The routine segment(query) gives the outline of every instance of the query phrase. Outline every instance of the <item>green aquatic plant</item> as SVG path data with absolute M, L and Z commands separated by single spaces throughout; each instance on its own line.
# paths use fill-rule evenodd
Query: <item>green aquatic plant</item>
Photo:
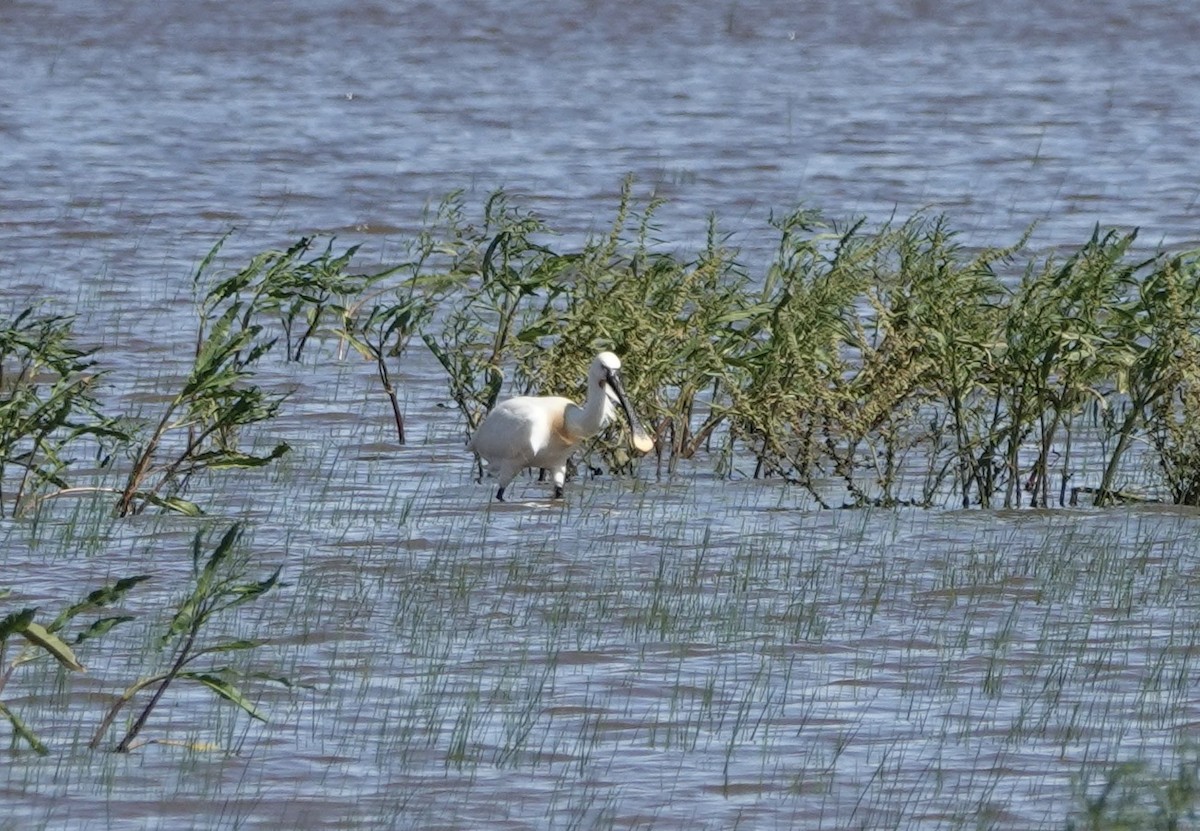
M 696 261 L 686 262 L 652 249 L 653 214 L 660 203 L 653 199 L 640 212 L 634 204 L 631 181 L 625 183 L 613 228 L 605 239 L 591 241 L 579 254 L 569 282 L 559 288 L 559 300 L 546 314 L 545 350 L 526 353 L 518 371 L 536 390 L 561 392 L 575 389 L 597 348 L 610 349 L 624 357 L 628 391 L 636 409 L 658 438 L 658 456 L 672 471 L 680 459 L 692 458 L 726 422 L 731 391 L 737 384 L 737 359 L 749 348 L 756 331 L 754 319 L 762 313 L 747 290 L 748 278 L 712 219 L 709 224 L 706 244 Z M 603 452 L 611 468 L 630 464 L 627 440 L 608 444 Z M 632 230 L 633 238 L 626 240 L 624 234 Z
M 1062 471 L 1056 501 L 1063 505 L 1071 477 L 1070 436 L 1088 404 L 1104 400 L 1108 380 L 1113 378 L 1121 350 L 1130 344 L 1117 325 L 1119 311 L 1136 285 L 1136 275 L 1147 263 L 1128 259 L 1137 233 L 1100 232 L 1096 229 L 1090 241 L 1063 262 L 1048 261 L 1041 270 L 1029 269 L 1008 306 L 997 383 L 998 411 L 1005 415 L 996 443 L 1005 490 L 1005 505 L 1020 504 L 1022 491 L 1028 492 L 1033 506 L 1051 504 L 1051 454 L 1061 431 L 1068 435 L 1060 450 Z M 1032 465 L 1022 466 L 1021 455 L 1030 443 L 1036 449 Z
M 1173 363 L 1173 395 L 1160 397 L 1155 403 L 1151 420 L 1151 438 L 1162 473 L 1174 503 L 1193 506 L 1200 505 L 1200 345 L 1196 338 L 1197 325 L 1178 329 L 1181 336 Z M 1191 292 L 1196 290 L 1198 270 L 1192 265 Z
M 352 246 L 339 254 L 334 253 L 334 238 L 329 239 L 323 250 L 305 261 L 302 256 L 312 248 L 316 239 L 306 236 L 283 252 L 274 252 L 262 266 L 261 275 L 239 290 L 244 291 L 255 282 L 254 290 L 261 293 L 250 301 L 249 309 L 253 315 L 263 318 L 277 317 L 284 334 L 286 358 L 291 361 L 301 361 L 305 348 L 314 337 L 330 326 L 330 319 L 336 320 L 345 305 L 388 275 L 389 271 L 370 274 L 349 272 L 348 268 L 360 246 Z
M 374 364 L 382 389 L 390 404 L 399 442 L 404 445 L 406 438 L 405 422 L 391 365 L 406 354 L 414 337 L 420 333 L 432 316 L 445 289 L 444 284 L 454 279 L 431 271 L 431 265 L 439 256 L 454 252 L 454 248 L 441 245 L 428 228 L 410 246 L 410 260 L 372 276 L 368 289 L 348 298 L 336 310 L 338 321 L 335 333 L 356 352 Z M 388 279 L 401 274 L 400 281 Z
M 536 215 L 513 207 L 504 191 L 497 191 L 485 203 L 482 225 L 478 228 L 464 223 L 459 201 L 449 198 L 439 214 L 451 225 L 452 242 L 446 244 L 454 253 L 448 269 L 449 282 L 459 287 L 446 293 L 448 309 L 435 330 L 423 329 L 421 338 L 447 374 L 450 394 L 470 433 L 501 396 L 506 368 L 521 361 L 521 355 L 541 349 L 543 338 L 553 332 L 553 306 L 564 285 L 561 279 L 575 258 L 558 255 L 536 239 L 549 230 Z
M 211 663 L 211 658 L 255 649 L 263 645 L 262 639 L 218 638 L 206 644 L 202 637 L 213 620 L 243 605 L 256 601 L 280 586 L 281 567 L 262 580 L 246 580 L 250 557 L 238 544 L 243 530 L 242 524 L 234 524 L 227 529 L 201 566 L 205 534 L 201 529 L 193 539 L 193 581 L 189 592 L 180 601 L 158 642 L 159 648 L 167 650 L 166 668 L 139 679 L 127 687 L 104 716 L 89 745 L 92 749 L 99 748 L 119 712 L 143 691 L 153 688 L 150 697 L 113 748 L 117 752 L 128 752 L 170 686 L 177 681 L 201 686 L 223 700 L 230 702 L 255 719 L 265 721 L 266 717 L 246 696 L 235 683 L 245 674 L 234 668 Z M 210 666 L 198 669 L 196 662 L 210 658 Z M 287 684 L 286 679 L 272 678 L 276 682 Z
M 1149 273 L 1137 282 L 1135 299 L 1117 308 L 1116 393 L 1127 401 L 1126 415 L 1120 420 L 1116 444 L 1108 460 L 1095 501 L 1104 503 L 1111 499 L 1124 455 L 1138 432 L 1150 435 L 1170 495 L 1176 504 L 1200 504 L 1200 458 L 1195 445 L 1200 431 L 1200 411 L 1195 408 L 1197 401 L 1196 379 L 1200 376 L 1200 263 L 1195 251 L 1174 256 L 1156 258 Z
M 702 254 L 690 261 L 658 250 L 654 219 L 658 199 L 639 206 L 627 179 L 609 232 L 575 250 L 555 251 L 542 241 L 551 234 L 540 218 L 513 207 L 503 191 L 488 199 L 481 228 L 466 224 L 461 201 L 450 200 L 442 213 L 451 232 L 442 247 L 451 252 L 445 299 L 422 325 L 422 337 L 446 372 L 451 396 L 470 431 L 508 384 L 513 393 L 571 394 L 597 347 L 622 355 L 633 404 L 654 427 L 660 474 L 704 451 L 727 476 L 749 455 L 755 477 L 775 476 L 802 487 L 818 505 L 977 505 L 983 507 L 1064 505 L 1090 492 L 1100 504 L 1113 498 L 1131 446 L 1152 439 L 1169 492 L 1177 502 L 1191 499 L 1187 411 L 1178 404 L 1189 388 L 1184 373 L 1198 304 L 1192 259 L 1138 252 L 1136 232 L 1096 232 L 1068 257 L 1029 262 L 1018 280 L 1010 276 L 1031 232 L 1005 247 L 965 252 L 945 216 L 915 215 L 903 223 L 828 222 L 816 211 L 801 209 L 771 218 L 780 242 L 761 281 L 744 271 L 712 221 Z M 1101 475 L 1085 479 L 1076 450 L 1081 432 L 1107 449 Z M 614 441 L 595 442 L 612 469 L 630 469 L 636 461 Z
M 382 389 L 390 404 L 396 429 L 398 443 L 404 444 L 406 439 L 404 417 L 389 362 L 401 356 L 406 350 L 411 340 L 432 310 L 432 305 L 424 299 L 412 293 L 401 293 L 394 302 L 376 303 L 360 314 L 346 316 L 344 326 L 340 333 L 355 351 L 374 363 Z
M 291 267 L 299 253 L 307 248 L 308 240 L 302 240 L 287 251 L 268 251 L 254 257 L 248 265 L 204 291 L 199 304 L 199 321 L 193 364 L 182 387 L 169 399 L 160 416 L 133 451 L 133 463 L 115 508 L 118 516 L 134 515 L 150 504 L 191 515 L 200 513 L 200 507 L 180 497 L 190 478 L 203 471 L 264 466 L 290 450 L 282 441 L 262 455 L 241 448 L 239 437 L 245 428 L 274 419 L 286 394 L 270 392 L 252 383 L 256 362 L 271 350 L 277 340 L 268 336 L 257 319 L 264 310 L 279 303 L 283 285 L 292 284 Z M 198 291 L 224 240 L 220 241 L 203 259 L 192 280 Z M 178 435 L 181 440 L 169 446 L 166 439 Z
M 839 360 L 830 363 L 825 377 L 814 386 L 814 401 L 806 406 L 819 416 L 822 454 L 832 462 L 832 470 L 840 479 L 852 505 L 926 504 L 941 482 L 936 475 L 919 496 L 906 495 L 901 488 L 909 457 L 921 453 L 936 455 L 920 419 L 935 398 L 934 363 L 924 344 L 929 334 L 927 315 L 934 283 L 954 284 L 949 272 L 954 244 L 942 218 L 927 221 L 919 217 L 897 228 L 886 226 L 870 232 L 859 223 L 851 227 L 837 244 L 837 256 L 827 267 L 849 272 L 839 281 L 860 311 L 847 310 L 844 298 L 837 308 L 843 319 Z
M 859 237 L 862 220 L 842 229 L 827 226 L 817 213 L 802 209 L 771 220 L 780 237 L 777 252 L 759 294 L 766 311 L 756 335 L 754 349 L 744 356 L 745 383 L 735 391 L 731 407 L 733 438 L 749 445 L 755 460 L 754 476 L 778 475 L 805 488 L 822 505 L 826 501 L 815 482 L 823 460 L 841 468 L 835 473 L 852 483 L 853 475 L 845 460 L 853 456 L 853 448 L 838 447 L 838 438 L 828 432 L 829 420 L 836 417 L 846 390 L 836 389 L 847 368 L 846 344 L 857 301 L 867 284 L 868 273 L 857 266 L 873 257 L 879 241 Z M 822 459 L 832 449 L 836 457 Z
M 129 591 L 141 582 L 150 579 L 147 574 L 122 579 L 89 593 L 81 600 L 65 608 L 46 624 L 37 622 L 38 608 L 28 607 L 10 613 L 0 620 L 0 694 L 19 667 L 40 658 L 51 658 L 67 670 L 79 672 L 85 670 L 73 651 L 81 644 L 100 637 L 119 625 L 134 619 L 131 615 L 107 613 L 108 608 L 120 602 Z M 44 755 L 50 751 L 36 733 L 11 707 L 0 700 L 0 715 L 7 719 L 16 736 L 28 743 L 35 752 Z M 6 666 L 6 651 L 9 638 L 22 638 L 26 644 Z M 92 616 L 90 623 L 70 636 L 68 624 L 81 615 Z
M 989 389 L 998 341 L 1002 288 L 995 270 L 1018 248 L 988 249 L 967 258 L 947 218 L 915 216 L 894 231 L 877 270 L 877 277 L 869 291 L 873 327 L 878 328 L 865 347 L 876 378 L 900 395 L 906 409 L 902 420 L 875 408 L 888 425 L 884 446 L 890 460 L 897 456 L 894 446 L 916 447 L 922 479 L 918 504 L 930 505 L 948 491 L 965 506 L 989 501 L 995 488 L 990 460 L 994 452 L 995 410 L 990 401 Z M 894 460 L 884 481 L 894 485 Z
M 29 306 L 11 319 L 0 320 L 0 516 L 9 504 L 11 514 L 20 514 L 43 495 L 69 490 L 68 471 L 76 461 L 74 453 L 87 452 L 95 457 L 98 467 L 105 470 L 111 461 L 114 447 L 129 438 L 127 423 L 103 413 L 96 391 L 103 377 L 93 350 L 85 350 L 75 343 L 72 317 L 41 313 Z
M 1195 252 L 1171 255 L 1139 249 L 1137 231 L 1096 230 L 1077 251 L 1019 263 L 1030 233 L 1005 247 L 966 251 L 946 216 L 915 215 L 906 220 L 832 222 L 806 207 L 771 217 L 778 245 L 761 277 L 744 267 L 729 239 L 710 218 L 703 248 L 693 257 L 665 251 L 655 219 L 662 200 L 639 200 L 626 179 L 609 229 L 577 247 L 552 247 L 557 234 L 542 218 L 497 190 L 471 219 L 460 193 L 446 198 L 399 263 L 368 274 L 352 268 L 358 245 L 341 251 L 306 236 L 285 250 L 267 250 L 230 275 L 212 277 L 221 240 L 205 257 L 193 279 L 199 315 L 193 360 L 183 383 L 138 432 L 102 413 L 94 391 L 98 359 L 72 345 L 69 318 L 38 317 L 28 310 L 0 331 L 0 500 L 20 513 L 54 495 L 115 492 L 120 517 L 155 507 L 196 515 L 202 508 L 184 496 L 195 477 L 232 468 L 263 467 L 290 450 L 282 438 L 256 449 L 289 393 L 259 385 L 260 362 L 282 342 L 292 362 L 336 342 L 340 359 L 350 348 L 373 364 L 401 444 L 407 438 L 398 371 L 419 341 L 443 370 L 450 400 L 469 434 L 503 394 L 580 395 L 578 380 L 598 349 L 620 354 L 633 406 L 655 434 L 655 474 L 672 476 L 683 461 L 706 457 L 721 476 L 776 477 L 797 487 L 817 506 L 1037 507 L 1138 498 L 1200 503 L 1200 430 L 1194 417 L 1200 373 L 1200 279 Z M 612 431 L 583 447 L 583 463 L 631 473 L 642 463 Z M 80 450 L 97 455 L 96 477 L 107 477 L 120 450 L 130 460 L 123 484 L 72 487 L 66 476 Z M 1145 487 L 1130 484 L 1150 460 L 1158 476 Z

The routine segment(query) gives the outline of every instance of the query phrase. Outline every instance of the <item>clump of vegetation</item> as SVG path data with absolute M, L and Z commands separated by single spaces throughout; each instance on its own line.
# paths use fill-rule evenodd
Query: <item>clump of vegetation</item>
M 284 325 L 290 333 L 295 311 L 285 300 L 294 285 L 290 266 L 307 245 L 305 239 L 285 252 L 267 252 L 254 258 L 246 267 L 212 287 L 204 294 L 199 307 L 199 322 L 193 365 L 181 389 L 172 397 L 146 437 L 135 447 L 133 463 L 115 509 L 119 517 L 137 513 L 150 504 L 192 515 L 200 513 L 200 507 L 177 496 L 193 476 L 206 470 L 257 467 L 283 455 L 290 448 L 281 442 L 266 454 L 256 455 L 240 448 L 239 435 L 244 428 L 274 418 L 284 397 L 281 393 L 270 393 L 251 383 L 254 366 L 277 342 L 266 336 L 259 319 L 266 308 L 288 307 Z M 193 281 L 198 287 L 219 248 L 219 243 L 202 262 Z M 183 437 L 173 446 L 167 447 L 165 440 L 174 434 Z M 308 336 L 307 331 L 296 348 L 298 353 Z
M 1158 496 L 1125 487 L 1135 450 L 1152 447 L 1169 497 L 1190 505 L 1200 498 L 1195 391 L 1200 274 L 1195 254 L 1138 253 L 1135 232 L 1097 231 L 1074 255 L 1017 263 L 1028 236 L 1002 247 L 967 253 L 944 216 L 917 216 L 871 229 L 861 218 L 843 226 L 804 208 L 771 220 L 780 237 L 775 258 L 760 279 L 746 272 L 713 222 L 701 255 L 690 261 L 654 250 L 654 200 L 639 211 L 627 181 L 611 232 L 571 252 L 553 251 L 549 226 L 498 194 L 486 203 L 481 227 L 471 226 L 459 201 L 443 212 L 453 244 L 448 290 L 422 336 L 446 372 L 452 398 L 469 432 L 506 387 L 511 394 L 571 392 L 598 347 L 625 355 L 631 396 L 656 428 L 659 471 L 705 450 L 721 472 L 776 477 L 803 487 L 818 505 L 1039 506 L 1076 504 L 1082 494 L 1097 504 Z M 1101 474 L 1090 480 L 1080 475 L 1080 441 L 1102 448 Z M 622 469 L 633 462 L 617 442 L 597 445 L 611 468 Z
M 265 721 L 265 716 L 245 695 L 237 683 L 246 673 L 218 661 L 232 653 L 246 653 L 264 644 L 263 640 L 225 637 L 204 639 L 214 620 L 281 587 L 279 567 L 261 580 L 247 579 L 251 556 L 239 543 L 243 529 L 239 523 L 228 528 L 204 560 L 206 533 L 201 529 L 193 540 L 193 582 L 187 594 L 181 599 L 158 641 L 159 649 L 169 651 L 165 667 L 130 684 L 102 717 L 89 746 L 98 749 L 120 712 L 143 691 L 154 690 L 113 748 L 117 752 L 128 752 L 170 686 L 178 681 L 199 685 L 257 719 Z M 34 661 L 52 659 L 67 670 L 78 672 L 85 670 L 75 652 L 81 644 L 94 642 L 120 625 L 136 618 L 114 607 L 121 603 L 129 592 L 152 576 L 143 574 L 120 579 L 88 593 L 83 599 L 66 607 L 46 623 L 38 622 L 40 609 L 33 607 L 20 608 L 0 618 L 0 695 L 19 668 Z M 50 752 L 46 744 L 16 710 L 0 698 L 0 716 L 7 720 L 14 734 L 42 756 Z M 286 678 L 253 674 L 254 678 L 291 686 Z M 10 662 L 7 657 L 11 642 L 23 642 Z M 85 625 L 73 627 L 77 619 L 85 619 Z
M 124 707 L 143 691 L 153 687 L 153 693 L 114 747 L 115 752 L 128 752 L 169 687 L 176 682 L 187 682 L 200 685 L 222 699 L 235 705 L 252 717 L 264 721 L 265 717 L 235 684 L 240 674 L 234 667 L 210 665 L 202 669 L 195 669 L 196 662 L 229 653 L 255 649 L 264 643 L 258 639 L 219 639 L 206 645 L 200 637 L 214 618 L 260 598 L 279 586 L 280 567 L 264 579 L 247 581 L 248 555 L 236 546 L 243 530 L 239 523 L 228 529 L 201 566 L 204 532 L 197 532 L 193 545 L 193 586 L 179 604 L 159 642 L 159 648 L 170 650 L 166 668 L 137 680 L 124 691 L 104 716 L 89 745 L 94 749 L 99 747 L 111 725 Z M 270 679 L 288 685 L 286 679 Z
M 36 621 L 39 608 L 28 607 L 10 613 L 0 620 L 0 694 L 20 666 L 41 659 L 51 658 L 69 671 L 84 671 L 73 650 L 81 644 L 104 635 L 115 627 L 134 619 L 131 615 L 106 613 L 109 608 L 118 603 L 135 586 L 148 579 L 149 574 L 119 579 L 114 583 L 91 592 L 80 601 L 65 608 L 49 622 L 44 625 Z M 50 751 L 33 729 L 9 706 L 0 699 L 0 715 L 7 719 L 16 737 L 25 741 L 37 753 L 44 755 Z M 8 641 L 19 637 L 26 643 L 6 666 Z M 89 624 L 75 632 L 72 638 L 67 631 L 71 622 L 81 615 L 93 616 Z
M 573 249 L 556 250 L 551 226 L 498 191 L 473 221 L 460 193 L 445 199 L 402 263 L 369 274 L 352 268 L 357 246 L 340 252 L 305 237 L 286 250 L 268 250 L 225 277 L 211 278 L 221 242 L 210 251 L 193 277 L 199 313 L 193 361 L 182 385 L 141 431 L 102 412 L 97 391 L 100 358 L 72 344 L 69 319 L 23 311 L 0 329 L 0 499 L 16 513 L 55 494 L 114 493 L 119 517 L 154 507 L 197 515 L 202 507 L 184 496 L 197 475 L 266 466 L 289 451 L 281 437 L 259 451 L 253 445 L 287 401 L 286 391 L 264 389 L 256 381 L 258 364 L 282 341 L 288 361 L 302 361 L 319 345 L 357 353 L 373 364 L 401 443 L 408 437 L 395 368 L 418 338 L 445 372 L 448 394 L 468 435 L 502 394 L 574 394 L 595 352 L 609 348 L 625 358 L 627 387 L 656 438 L 656 472 L 672 474 L 682 461 L 706 456 L 723 476 L 775 477 L 802 488 L 818 506 L 1042 506 L 1154 498 L 1200 504 L 1200 269 L 1196 253 L 1140 252 L 1136 232 L 1097 230 L 1074 254 L 1020 261 L 1027 236 L 1003 247 L 966 252 L 945 217 L 920 214 L 900 223 L 832 222 L 805 208 L 771 218 L 779 245 L 762 275 L 748 271 L 713 219 L 702 250 L 692 259 L 662 251 L 654 218 L 659 201 L 640 204 L 626 181 L 610 230 Z M 122 476 L 122 483 L 73 488 L 66 476 L 80 450 L 97 455 L 96 477 Z M 622 442 L 599 437 L 585 451 L 615 471 L 637 464 Z M 1131 488 L 1131 470 L 1144 474 L 1148 457 L 1160 476 L 1151 488 Z
M 446 223 L 449 239 L 443 249 L 451 256 L 447 266 L 448 306 L 444 318 L 422 331 L 422 339 L 447 374 L 450 394 L 469 432 L 473 430 L 500 397 L 507 371 L 528 366 L 534 353 L 539 352 L 556 319 L 554 310 L 569 279 L 565 272 L 575 258 L 558 255 L 534 238 L 549 231 L 535 215 L 513 208 L 505 195 L 499 192 L 486 201 L 481 226 L 475 227 L 464 222 L 464 207 L 457 193 L 443 203 L 438 221 Z M 525 393 L 532 388 L 528 381 L 518 388 Z
M 104 414 L 100 399 L 105 373 L 96 354 L 75 344 L 71 318 L 26 308 L 10 320 L 0 320 L 0 511 L 25 514 L 52 496 L 116 495 L 115 515 L 130 516 L 152 506 L 193 516 L 203 513 L 200 505 L 182 497 L 192 479 L 204 473 L 262 467 L 282 457 L 291 448 L 279 440 L 263 453 L 246 448 L 246 431 L 271 422 L 288 396 L 286 391 L 269 391 L 255 383 L 256 368 L 282 339 L 287 360 L 300 361 L 313 341 L 347 342 L 375 362 L 384 390 L 392 404 L 399 440 L 404 441 L 403 418 L 388 364 L 404 353 L 419 324 L 428 318 L 433 306 L 416 284 L 421 260 L 371 274 L 349 271 L 356 246 L 335 254 L 332 239 L 315 256 L 308 256 L 315 240 L 304 237 L 287 249 L 265 251 L 231 274 L 213 280 L 214 264 L 225 238 L 209 251 L 192 278 L 198 316 L 192 365 L 180 387 L 149 422 Z M 93 477 L 121 476 L 124 481 L 75 486 L 67 478 L 79 452 L 94 455 Z M 381 286 L 381 281 L 405 271 L 406 282 Z M 130 461 L 123 471 L 118 461 L 123 457 Z
M 74 344 L 72 317 L 42 313 L 30 306 L 8 320 L 0 320 L 0 516 L 8 504 L 11 514 L 19 513 L 41 494 L 69 488 L 68 474 L 77 461 L 73 454 L 85 452 L 95 457 L 98 468 L 107 469 L 112 461 L 114 447 L 129 440 L 128 424 L 103 412 L 95 391 L 103 376 L 93 352 Z
M 400 268 L 369 274 L 347 271 L 357 246 L 335 255 L 332 240 L 315 256 L 304 260 L 315 240 L 304 237 L 285 251 L 270 250 L 254 257 L 245 267 L 207 287 L 210 270 L 224 240 L 218 243 L 203 260 L 192 282 L 200 299 L 194 362 L 183 386 L 168 403 L 156 424 L 134 450 L 134 460 L 115 511 L 122 517 L 154 505 L 192 515 L 200 513 L 200 507 L 179 497 L 191 478 L 202 472 L 264 466 L 290 451 L 286 442 L 277 442 L 267 453 L 252 453 L 239 444 L 245 429 L 273 420 L 288 394 L 267 391 L 253 383 L 256 366 L 277 344 L 280 334 L 268 324 L 276 320 L 285 340 L 287 361 L 301 361 L 307 344 L 325 331 L 335 332 L 373 357 L 396 413 L 398 432 L 403 443 L 403 424 L 386 366 L 388 356 L 402 352 L 425 307 L 415 301 L 371 308 L 364 321 L 350 311 L 369 289 Z M 186 436 L 168 449 L 165 440 L 172 435 Z

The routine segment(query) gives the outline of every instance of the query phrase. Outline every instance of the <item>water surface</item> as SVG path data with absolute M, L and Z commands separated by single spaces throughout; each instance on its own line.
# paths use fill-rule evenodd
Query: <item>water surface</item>
M 296 450 L 273 472 L 195 483 L 217 534 L 224 518 L 243 518 L 263 572 L 282 563 L 289 588 L 227 626 L 271 639 L 251 668 L 292 677 L 298 688 L 250 687 L 272 720 L 264 726 L 183 688 L 153 720 L 147 737 L 219 746 L 219 751 L 155 742 L 124 758 L 84 749 L 106 700 L 155 664 L 154 631 L 187 582 L 196 523 L 166 517 L 111 523 L 100 505 L 66 502 L 39 525 L 6 523 L 0 577 L 11 603 L 55 608 L 117 575 L 156 574 L 130 605 L 139 620 L 95 648 L 88 675 L 64 679 L 51 667 L 22 670 L 3 694 L 43 731 L 53 755 L 0 752 L 0 828 L 352 827 L 639 828 L 1061 828 L 1081 788 L 1124 760 L 1170 775 L 1197 720 L 1195 514 L 1153 507 L 1057 512 L 814 512 L 778 482 L 719 481 L 702 462 L 672 477 L 573 481 L 565 506 L 549 505 L 536 482 L 516 482 L 516 504 L 488 508 L 489 486 L 474 483 L 436 366 L 418 349 L 400 374 L 413 443 L 397 447 L 368 365 L 327 358 L 268 378 L 297 390 L 273 434 Z M 77 329 L 113 372 L 114 409 L 147 410 L 176 381 L 192 347 L 191 271 L 216 239 L 233 227 L 224 263 L 317 231 L 362 247 L 363 263 L 394 262 L 427 206 L 459 188 L 474 206 L 503 186 L 569 236 L 606 230 L 626 173 L 642 197 L 665 196 L 657 231 L 668 251 L 694 252 L 713 212 L 754 266 L 766 257 L 769 215 L 806 203 L 837 217 L 945 210 L 972 245 L 1010 244 L 1034 221 L 1037 251 L 1081 244 L 1098 224 L 1142 228 L 1146 245 L 1195 245 L 1200 71 L 1192 57 L 1200 23 L 1171 2 L 1029 3 L 538 2 L 398 3 L 31 2 L 0 3 L 0 300 L 8 310 L 39 298 L 81 314 Z

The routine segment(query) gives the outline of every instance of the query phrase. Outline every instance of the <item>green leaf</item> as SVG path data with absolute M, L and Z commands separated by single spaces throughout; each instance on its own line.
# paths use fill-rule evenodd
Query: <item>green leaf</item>
M 16 734 L 30 744 L 33 750 L 40 755 L 48 755 L 49 750 L 23 721 L 19 716 L 2 703 L 0 703 L 0 714 L 7 718 Z
M 204 567 L 204 576 L 211 576 L 216 570 L 220 564 L 231 552 L 242 531 L 242 523 L 233 523 L 226 531 Z
M 284 455 L 292 449 L 287 443 L 280 443 L 273 448 L 270 453 L 264 456 L 257 456 L 245 453 L 218 451 L 202 454 L 198 454 L 193 457 L 194 461 L 201 463 L 206 467 L 213 470 L 232 468 L 250 468 L 264 466 Z
M 77 634 L 72 645 L 77 645 L 89 639 L 101 636 L 116 626 L 122 623 L 134 620 L 134 616 L 126 615 L 101 618 L 95 621 L 85 630 Z
M 132 577 L 122 578 L 112 585 L 95 590 L 88 594 L 84 600 L 69 607 L 61 612 L 46 628 L 50 632 L 55 632 L 62 628 L 68 621 L 82 612 L 99 607 L 110 605 L 118 601 L 135 586 L 144 581 L 150 579 L 150 575 L 138 575 Z
M 250 673 L 244 676 L 281 685 L 286 688 L 291 689 L 298 687 L 309 689 L 316 689 L 316 686 L 312 684 L 302 684 L 298 685 L 290 679 L 284 676 L 276 676 L 260 672 Z
M 218 253 L 233 231 L 232 230 L 225 233 L 209 251 L 202 260 L 195 273 L 193 279 L 193 284 L 198 284 L 200 280 L 215 259 Z
M 360 338 L 347 327 L 337 331 L 337 334 L 342 338 L 359 354 L 364 358 L 370 360 L 375 360 L 377 357 L 375 348 L 366 341 Z
M 21 633 L 27 640 L 49 653 L 61 664 L 69 669 L 77 671 L 84 671 L 83 665 L 78 662 L 69 646 L 56 636 L 52 634 L 39 624 L 29 621 Z
M 93 592 L 87 597 L 87 602 L 97 605 L 108 605 L 119 600 L 133 587 L 147 580 L 151 579 L 152 575 L 136 575 L 131 577 L 121 578 L 110 587 L 106 587 Z
M 543 338 L 558 332 L 559 328 L 557 321 L 545 321 L 540 323 L 528 326 L 517 334 L 516 340 L 521 343 L 534 343 L 539 341 Z
M 37 609 L 35 608 L 27 608 L 17 612 L 11 613 L 0 621 L 0 643 L 12 634 L 22 633 L 32 621 Z
M 278 584 L 278 580 L 281 573 L 282 567 L 280 567 L 269 577 L 264 580 L 232 587 L 227 591 L 232 594 L 240 596 L 239 602 L 250 599 L 264 594 Z
M 193 517 L 203 516 L 204 512 L 196 503 L 177 497 L 165 497 L 146 491 L 137 491 L 134 496 L 154 505 L 186 516 Z
M 253 718 L 264 722 L 268 719 L 233 685 L 217 676 L 205 673 L 181 672 L 177 677 L 193 680 L 207 687 L 220 697 L 238 706 Z
M 216 653 L 251 649 L 256 648 L 266 643 L 266 640 L 244 639 L 242 640 L 232 641 L 204 648 L 195 653 L 195 658 L 203 655 Z

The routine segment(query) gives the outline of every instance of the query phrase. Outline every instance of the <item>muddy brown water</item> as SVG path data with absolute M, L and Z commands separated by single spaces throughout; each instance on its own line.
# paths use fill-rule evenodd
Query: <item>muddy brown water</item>
M 267 378 L 297 389 L 273 433 L 296 448 L 275 471 L 196 483 L 217 534 L 227 518 L 244 518 L 261 571 L 283 564 L 287 589 L 222 625 L 230 635 L 268 637 L 246 668 L 292 678 L 296 688 L 247 683 L 271 721 L 261 725 L 185 686 L 173 691 L 146 730 L 152 742 L 126 758 L 85 750 L 106 701 L 156 663 L 155 628 L 188 579 L 195 522 L 149 517 L 114 524 L 92 503 L 62 503 L 40 525 L 4 523 L 0 604 L 54 607 L 117 575 L 156 575 L 128 604 L 138 618 L 82 655 L 88 674 L 64 679 L 51 667 L 20 667 L 3 694 L 53 747 L 46 759 L 6 746 L 0 753 L 0 828 L 1061 828 L 1083 791 L 1124 760 L 1170 777 L 1200 721 L 1196 666 L 1196 514 L 1152 505 L 1099 512 L 814 512 L 778 483 L 717 479 L 702 461 L 661 482 L 652 474 L 571 482 L 565 506 L 548 505 L 537 482 L 516 482 L 517 502 L 488 508 L 489 487 L 474 483 L 436 366 L 418 350 L 401 373 L 412 444 L 397 448 L 367 365 L 328 359 Z M 972 245 L 1008 244 L 1036 220 L 1035 247 L 1081 244 L 1095 224 L 1144 227 L 1143 243 L 1195 245 L 1200 71 L 1192 56 L 1200 20 L 1171 2 L 1029 3 L 499 3 L 51 3 L 0 3 L 0 300 L 8 310 L 38 298 L 80 314 L 79 331 L 111 368 L 115 409 L 151 411 L 191 351 L 191 270 L 216 239 L 232 227 L 227 262 L 313 232 L 335 233 L 368 263 L 390 263 L 428 204 L 461 187 L 472 205 L 504 186 L 570 237 L 606 229 L 623 175 L 633 173 L 638 193 L 666 196 L 659 235 L 688 254 L 714 212 L 755 267 L 769 251 L 768 215 L 802 204 L 878 220 L 926 207 L 946 211 Z

